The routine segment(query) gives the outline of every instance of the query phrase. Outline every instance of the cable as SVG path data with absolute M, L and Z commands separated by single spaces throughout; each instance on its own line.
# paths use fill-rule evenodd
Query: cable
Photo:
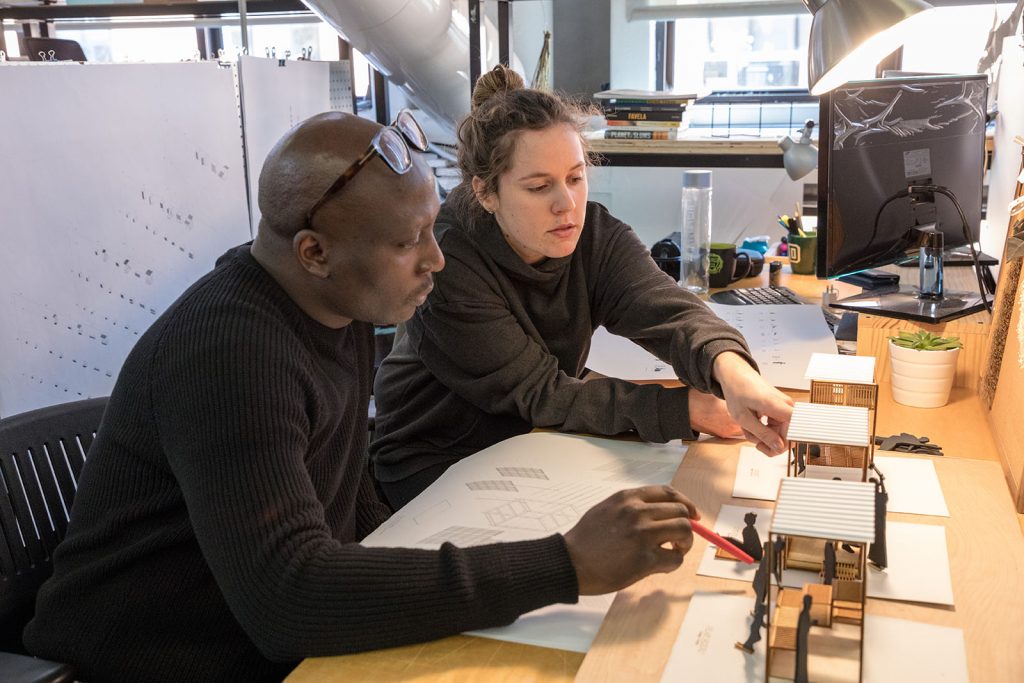
M 912 185 L 895 193 L 885 200 L 876 212 L 871 235 L 867 245 L 869 249 L 876 237 L 881 214 L 887 206 L 896 200 L 920 193 L 936 193 L 944 195 L 952 202 L 960 217 L 963 235 L 971 253 L 981 299 L 986 310 L 991 314 L 992 310 L 991 302 L 987 299 L 982 279 L 980 262 L 971 237 L 967 219 L 961 206 L 952 191 L 943 186 L 930 184 Z
M 987 299 L 982 278 L 979 259 L 972 240 L 966 216 L 954 193 L 946 187 L 938 185 L 912 185 L 908 188 L 907 193 L 922 192 L 932 192 L 941 194 L 950 199 L 960 216 L 963 235 L 969 247 L 972 257 L 981 300 L 987 312 L 992 315 L 991 302 Z

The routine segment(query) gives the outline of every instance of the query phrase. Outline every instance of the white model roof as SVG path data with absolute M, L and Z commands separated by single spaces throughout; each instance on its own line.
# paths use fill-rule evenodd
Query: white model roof
M 770 529 L 771 533 L 833 540 L 847 542 L 874 542 L 875 532 L 874 517 L 875 493 L 873 483 L 787 477 L 781 480 L 777 501 Z
M 874 383 L 875 357 L 871 356 L 857 356 L 819 353 L 812 353 L 805 375 L 805 379 L 868 384 Z
M 788 440 L 812 443 L 857 446 L 869 446 L 869 412 L 867 408 L 859 407 L 796 402 L 788 430 Z

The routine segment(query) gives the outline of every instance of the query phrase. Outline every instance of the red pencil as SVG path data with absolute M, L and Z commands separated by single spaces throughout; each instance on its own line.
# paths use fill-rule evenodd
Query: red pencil
M 750 565 L 754 563 L 754 559 L 749 555 L 732 543 L 706 527 L 694 520 L 690 520 L 692 530 L 716 546 L 729 553 L 739 560 Z

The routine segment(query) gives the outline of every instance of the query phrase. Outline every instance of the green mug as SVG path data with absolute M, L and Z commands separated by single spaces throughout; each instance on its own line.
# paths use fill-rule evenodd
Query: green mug
M 793 235 L 788 236 L 788 255 L 792 272 L 796 274 L 815 274 L 815 268 L 817 245 L 817 234 L 813 232 L 807 232 L 803 236 Z
M 735 268 L 736 256 L 736 245 L 731 243 L 711 243 L 709 257 L 709 288 L 723 288 L 728 286 L 732 280 Z

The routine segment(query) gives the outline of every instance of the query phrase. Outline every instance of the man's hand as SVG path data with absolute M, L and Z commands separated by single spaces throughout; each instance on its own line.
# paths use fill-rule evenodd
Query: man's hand
M 740 426 L 745 437 L 756 445 L 759 450 L 768 455 L 776 455 L 785 451 L 787 447 L 786 438 L 789 423 L 792 413 L 793 400 L 764 381 L 754 368 L 741 356 L 733 352 L 726 352 L 718 355 L 714 362 L 713 374 L 722 387 L 728 411 Z
M 650 486 L 641 488 L 621 491 L 592 507 L 564 537 L 577 575 L 580 595 L 594 595 L 617 591 L 652 573 L 673 571 L 681 564 L 693 541 L 689 519 L 700 519 L 693 503 L 670 486 Z
M 693 430 L 725 438 L 743 437 L 743 432 L 740 426 L 729 412 L 726 402 L 711 394 L 700 392 L 691 388 L 688 392 L 688 409 L 690 425 Z

